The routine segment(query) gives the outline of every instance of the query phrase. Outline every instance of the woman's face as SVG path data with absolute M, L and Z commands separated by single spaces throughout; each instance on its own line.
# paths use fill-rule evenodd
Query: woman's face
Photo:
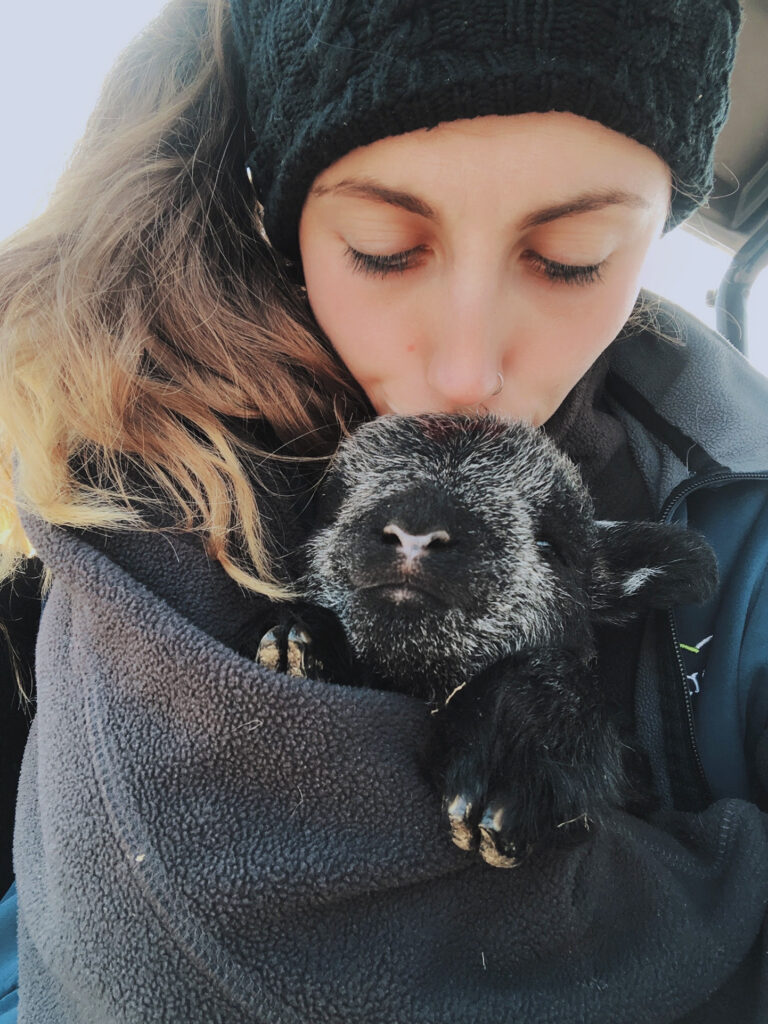
M 457 412 L 481 407 L 506 417 L 542 424 L 622 328 L 639 292 L 639 277 L 649 244 L 661 233 L 671 192 L 668 167 L 650 149 L 597 123 L 571 114 L 553 112 L 457 121 L 382 140 L 349 153 L 318 175 L 305 202 L 300 223 L 300 247 L 308 297 L 316 319 L 378 413 Z M 494 397 L 499 371 L 504 375 L 504 389 Z

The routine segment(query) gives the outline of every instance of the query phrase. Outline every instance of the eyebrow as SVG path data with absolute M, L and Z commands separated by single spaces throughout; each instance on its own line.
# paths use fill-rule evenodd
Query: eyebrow
M 622 205 L 637 209 L 649 209 L 651 204 L 641 195 L 621 189 L 604 188 L 586 191 L 566 200 L 537 210 L 523 218 L 517 229 L 522 231 L 566 217 L 596 211 L 611 206 Z M 331 194 L 349 195 L 395 206 L 433 221 L 439 220 L 437 212 L 424 200 L 410 193 L 390 188 L 370 179 L 345 179 L 331 186 L 317 185 L 312 188 L 310 194 L 316 196 Z

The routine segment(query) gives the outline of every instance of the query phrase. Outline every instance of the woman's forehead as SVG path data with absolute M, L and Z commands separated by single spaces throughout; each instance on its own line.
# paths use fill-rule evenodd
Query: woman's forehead
M 614 205 L 647 209 L 659 196 L 668 197 L 670 185 L 669 169 L 651 149 L 594 121 L 564 112 L 492 116 L 442 123 L 435 128 L 391 136 L 352 151 L 318 175 L 310 191 L 310 197 L 331 196 L 382 202 L 436 221 L 441 211 L 435 208 L 441 194 L 452 200 L 462 192 L 475 193 L 481 188 L 509 196 L 515 189 L 549 196 L 549 220 L 563 214 L 555 207 L 582 204 L 582 208 Z M 543 209 L 538 215 L 541 223 L 545 218 Z

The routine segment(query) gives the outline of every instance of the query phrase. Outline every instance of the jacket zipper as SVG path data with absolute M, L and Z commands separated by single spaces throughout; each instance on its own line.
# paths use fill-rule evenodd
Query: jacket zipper
M 695 491 L 721 483 L 727 483 L 751 480 L 768 480 L 768 472 L 744 472 L 740 473 L 721 469 L 710 472 L 704 476 L 684 481 L 675 488 L 667 499 L 659 515 L 659 523 L 670 523 L 672 516 L 682 501 Z M 667 611 L 667 619 L 673 643 L 675 659 L 678 667 L 690 742 L 699 778 L 705 788 L 705 792 L 710 793 L 709 784 L 700 755 L 696 738 L 692 701 L 679 646 L 679 639 L 672 609 Z

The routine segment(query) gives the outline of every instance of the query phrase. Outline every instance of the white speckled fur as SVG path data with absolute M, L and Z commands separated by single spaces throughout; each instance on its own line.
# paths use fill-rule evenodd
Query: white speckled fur
M 623 582 L 621 588 L 622 593 L 627 597 L 636 593 L 652 579 L 658 576 L 663 570 L 659 568 L 647 567 L 638 570 L 630 574 Z
M 318 531 L 311 539 L 307 597 L 336 612 L 356 653 L 393 678 L 415 663 L 440 676 L 464 677 L 518 649 L 546 645 L 559 637 L 565 601 L 560 579 L 537 544 L 538 515 L 555 494 L 570 493 L 581 518 L 591 520 L 591 504 L 576 469 L 541 432 L 521 424 L 506 424 L 492 418 L 479 422 L 464 418 L 384 416 L 364 425 L 341 445 L 330 473 L 339 475 L 345 496 L 332 524 Z M 354 586 L 355 537 L 363 522 L 387 501 L 412 488 L 436 488 L 449 497 L 458 517 L 470 509 L 483 525 L 472 537 L 481 553 L 481 564 L 462 566 L 462 579 L 470 583 L 474 597 L 470 610 L 455 605 L 442 615 L 428 615 L 402 629 L 397 643 L 376 644 L 370 608 Z M 430 429 L 451 419 L 452 425 L 446 437 L 430 438 Z

